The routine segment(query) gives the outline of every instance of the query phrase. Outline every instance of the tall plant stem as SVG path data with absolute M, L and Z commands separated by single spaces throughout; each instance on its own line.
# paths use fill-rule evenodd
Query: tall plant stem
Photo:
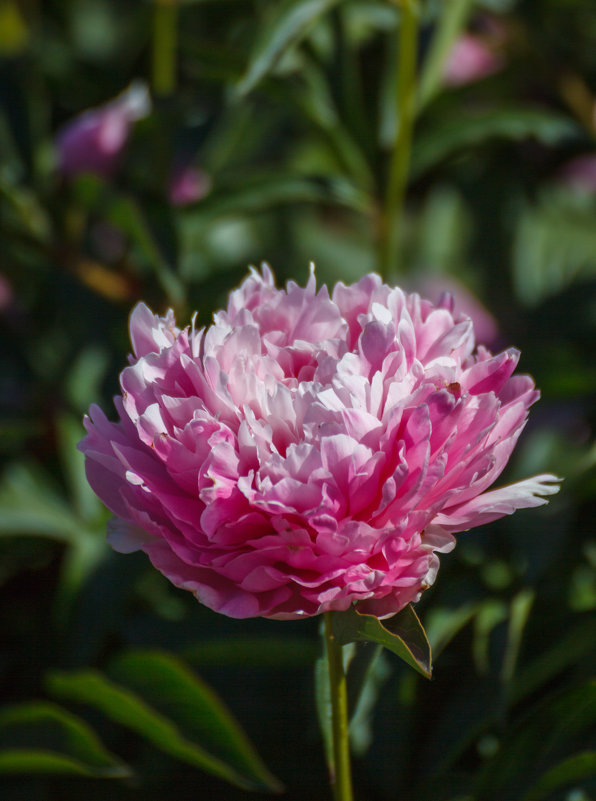
M 348 709 L 346 676 L 344 671 L 342 647 L 336 640 L 332 627 L 333 612 L 326 612 L 325 617 L 325 642 L 329 673 L 329 680 L 332 715 L 333 763 L 332 787 L 334 792 L 334 801 L 353 801 L 348 730 Z
M 176 87 L 177 48 L 178 0 L 154 0 L 153 29 L 152 74 L 152 84 L 155 94 L 163 96 L 171 95 Z
M 398 267 L 398 252 L 402 222 L 401 219 L 407 186 L 412 138 L 412 132 L 416 109 L 416 71 L 418 28 L 418 15 L 417 0 L 402 0 L 399 4 L 401 8 L 399 35 L 398 70 L 395 101 L 397 113 L 397 134 L 390 154 L 389 172 L 383 208 L 380 217 L 379 246 L 379 268 L 382 276 L 386 278 Z

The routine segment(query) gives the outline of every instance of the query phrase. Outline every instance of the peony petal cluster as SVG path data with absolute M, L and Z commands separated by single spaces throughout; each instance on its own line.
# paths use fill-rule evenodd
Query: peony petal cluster
M 446 295 L 438 306 L 367 275 L 350 287 L 338 282 L 330 296 L 325 285 L 317 291 L 313 272 L 305 288 L 290 281 L 285 289 L 276 288 L 271 271 L 252 272 L 207 329 L 178 328 L 171 310 L 161 318 L 140 303 L 131 314 L 130 326 L 133 354 L 121 375 L 122 395 L 114 399 L 120 420 L 111 423 L 97 406 L 91 407 L 82 444 L 89 483 L 113 513 L 108 539 L 117 552 L 145 551 L 154 566 L 176 585 L 192 592 L 201 603 L 230 617 L 292 619 L 345 609 L 357 601 L 359 610 L 382 617 L 396 613 L 434 582 L 441 554 L 455 546 L 453 534 L 495 520 L 520 508 L 537 506 L 558 489 L 556 476 L 542 475 L 495 490 L 488 490 L 507 463 L 538 393 L 530 376 L 512 375 L 520 355 L 514 348 L 494 356 L 483 347 L 476 348 L 471 319 L 453 313 L 453 303 Z

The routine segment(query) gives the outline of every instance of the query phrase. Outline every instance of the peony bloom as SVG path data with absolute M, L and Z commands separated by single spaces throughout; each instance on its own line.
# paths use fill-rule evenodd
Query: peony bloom
M 448 298 L 439 306 L 383 284 L 377 275 L 367 275 L 350 287 L 338 282 L 330 298 L 326 286 L 317 291 L 313 274 L 304 289 L 290 281 L 285 290 L 277 289 L 267 266 L 252 272 L 207 329 L 177 328 L 172 310 L 161 318 L 139 303 L 131 315 L 130 330 L 134 354 L 121 376 L 122 395 L 114 400 L 121 420 L 111 423 L 96 405 L 85 422 L 88 433 L 81 444 L 90 485 L 114 514 L 108 539 L 117 552 L 145 551 L 156 568 L 207 606 L 232 617 L 295 618 L 348 608 L 356 600 L 362 610 L 382 617 L 397 612 L 435 581 L 439 554 L 454 547 L 453 533 L 489 522 L 521 508 L 539 506 L 558 489 L 554 475 L 542 475 L 495 490 L 487 491 L 505 466 L 538 393 L 530 376 L 512 376 L 520 354 L 512 349 L 495 356 L 475 343 L 471 319 L 453 314 Z
M 148 115 L 151 105 L 147 88 L 143 83 L 135 82 L 127 90 L 106 105 L 86 111 L 67 123 L 57 134 L 56 145 L 59 171 L 66 176 L 72 176 L 84 173 L 92 173 L 109 179 L 117 168 L 120 156 L 128 140 L 132 124 Z
M 462 86 L 482 79 L 499 71 L 504 65 L 504 58 L 492 48 L 489 43 L 479 36 L 471 34 L 463 34 L 455 43 L 446 61 L 443 72 L 443 78 L 446 85 L 451 86 Z

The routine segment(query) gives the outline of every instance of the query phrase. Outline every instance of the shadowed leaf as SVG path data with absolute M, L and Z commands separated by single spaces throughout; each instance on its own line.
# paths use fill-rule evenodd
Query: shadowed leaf
M 105 749 L 95 733 L 83 720 L 53 704 L 42 702 L 33 702 L 0 709 L 0 773 L 44 773 L 73 774 L 101 778 L 122 778 L 132 776 L 130 768 Z

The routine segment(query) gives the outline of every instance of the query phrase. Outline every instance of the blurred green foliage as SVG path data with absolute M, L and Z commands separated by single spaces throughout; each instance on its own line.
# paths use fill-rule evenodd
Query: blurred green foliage
M 316 724 L 312 670 L 318 652 L 316 619 L 292 624 L 221 619 L 169 585 L 141 556 L 114 556 L 103 541 L 107 515 L 86 484 L 76 443 L 82 434 L 79 418 L 93 401 L 108 409 L 127 352 L 126 321 L 131 306 L 141 297 L 160 312 L 172 305 L 183 325 L 195 309 L 204 324 L 252 263 L 271 262 L 279 281 L 304 279 L 312 259 L 320 282 L 351 281 L 378 267 L 379 235 L 391 148 L 400 124 L 393 101 L 401 4 L 387 0 L 201 0 L 123 3 L 113 0 L 0 0 L 0 436 L 0 620 L 1 624 L 0 797 L 9 801 L 200 797 L 216 799 L 264 798 L 283 781 L 288 799 L 326 799 L 328 794 L 324 754 Z M 595 798 L 596 488 L 596 179 L 569 167 L 578 156 L 596 158 L 596 11 L 592 0 L 420 0 L 419 98 L 400 252 L 389 279 L 415 289 L 430 277 L 463 284 L 483 302 L 500 324 L 500 343 L 521 347 L 523 367 L 544 391 L 508 473 L 512 479 L 548 469 L 567 477 L 561 493 L 546 509 L 523 513 L 460 537 L 455 554 L 443 558 L 438 582 L 417 607 L 435 652 L 434 680 L 429 683 L 388 654 L 360 649 L 353 654 L 355 779 L 357 799 L 431 801 L 588 801 Z M 138 78 L 153 84 L 153 111 L 136 124 L 113 179 L 84 174 L 68 180 L 57 169 L 55 133 L 78 113 L 109 101 Z M 463 28 L 494 41 L 504 63 L 494 74 L 456 87 L 445 85 L 442 67 Z M 209 179 L 211 190 L 192 204 L 173 206 L 167 190 L 176 166 L 198 167 Z

